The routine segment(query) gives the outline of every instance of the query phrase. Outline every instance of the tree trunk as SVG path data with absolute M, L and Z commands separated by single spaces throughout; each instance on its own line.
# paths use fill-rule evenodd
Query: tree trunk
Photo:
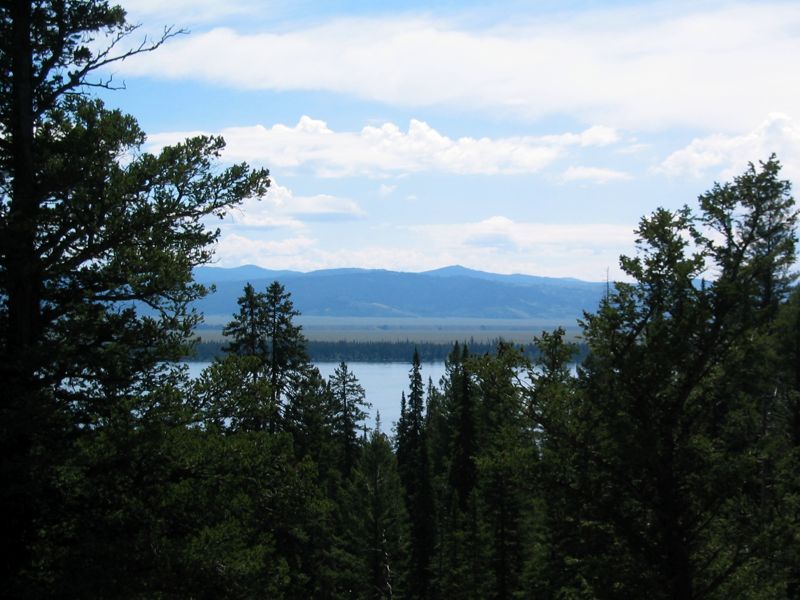
M 6 326 L 1 369 L 4 390 L 2 396 L 2 459 L 2 541 L 4 557 L 2 570 L 4 582 L 13 582 L 27 563 L 33 516 L 33 480 L 31 470 L 31 448 L 40 391 L 37 379 L 37 360 L 41 329 L 41 279 L 36 251 L 36 231 L 39 208 L 34 162 L 34 130 L 33 75 L 31 33 L 31 4 L 25 0 L 16 0 L 10 7 L 13 44 L 11 53 L 12 87 L 11 93 L 10 128 L 12 189 L 6 228 L 3 233 L 2 256 L 4 275 L 6 279 L 8 320 Z

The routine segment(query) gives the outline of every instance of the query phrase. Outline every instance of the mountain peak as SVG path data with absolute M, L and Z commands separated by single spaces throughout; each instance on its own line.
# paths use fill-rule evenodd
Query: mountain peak
M 422 272 L 421 274 L 427 275 L 446 276 L 469 276 L 482 275 L 486 274 L 485 272 L 472 269 L 459 265 L 452 265 Z

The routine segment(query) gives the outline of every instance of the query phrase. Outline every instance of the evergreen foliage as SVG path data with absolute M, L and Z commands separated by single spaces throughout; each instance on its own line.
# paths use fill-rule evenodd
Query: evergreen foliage
M 774 521 L 768 517 L 773 460 L 769 448 L 769 397 L 773 395 L 776 369 L 768 365 L 768 332 L 778 304 L 786 300 L 787 268 L 794 260 L 795 214 L 786 182 L 778 181 L 778 163 L 772 158 L 758 169 L 752 165 L 743 175 L 701 197 L 702 214 L 696 218 L 688 208 L 673 212 L 660 210 L 642 221 L 638 230 L 640 255 L 620 261 L 636 284 L 618 284 L 596 313 L 586 316 L 583 332 L 591 350 L 575 385 L 547 390 L 534 399 L 549 446 L 566 469 L 550 503 L 562 509 L 581 539 L 564 558 L 577 580 L 596 597 L 712 598 L 731 594 L 774 597 L 778 589 L 765 587 L 763 562 L 770 554 Z M 709 269 L 716 280 L 698 286 L 695 281 Z M 547 423 L 555 401 L 557 423 Z
M 0 6 L 0 178 L 0 379 L 5 387 L 0 408 L 0 497 L 3 591 L 13 596 L 25 595 L 42 576 L 34 567 L 55 559 L 65 567 L 48 576 L 53 587 L 83 561 L 73 543 L 60 545 L 61 533 L 78 523 L 91 523 L 92 503 L 71 506 L 69 499 L 81 484 L 90 490 L 95 472 L 102 478 L 104 456 L 91 446 L 113 427 L 129 428 L 128 438 L 136 438 L 136 452 L 157 451 L 154 438 L 138 434 L 155 418 L 157 429 L 180 419 L 180 373 L 166 363 L 186 353 L 198 317 L 186 308 L 205 291 L 190 280 L 193 267 L 208 261 L 217 232 L 204 228 L 203 219 L 220 214 L 246 197 L 264 194 L 269 183 L 266 171 L 252 171 L 243 164 L 220 170 L 215 164 L 225 142 L 215 137 L 197 137 L 164 149 L 155 155 L 140 151 L 145 137 L 132 117 L 108 108 L 86 93 L 93 86 L 110 87 L 112 83 L 97 78 L 97 69 L 136 53 L 153 49 L 171 34 L 118 55 L 122 40 L 136 29 L 125 23 L 123 10 L 103 2 L 12 2 Z M 129 566 L 123 561 L 106 574 L 95 561 L 97 580 L 120 575 Z M 90 460 L 72 476 L 66 475 L 77 453 Z M 94 498 L 98 502 L 114 502 L 99 483 Z M 131 508 L 140 489 L 133 485 L 134 498 L 125 498 Z M 91 554 L 100 555 L 107 549 L 99 543 Z M 148 317 L 139 313 L 141 305 L 149 306 Z M 68 513 L 66 505 L 85 513 Z M 118 519 L 132 521 L 123 510 Z
M 328 384 L 333 403 L 334 423 L 334 435 L 339 442 L 341 458 L 340 469 L 345 476 L 349 475 L 357 459 L 359 442 L 358 435 L 367 416 L 365 409 L 369 409 L 371 405 L 365 400 L 365 391 L 354 374 L 350 371 L 346 362 L 342 361 L 334 372 L 329 378 Z
M 409 376 L 409 394 L 407 404 L 403 395 L 403 407 L 398 424 L 397 457 L 400 477 L 404 487 L 406 506 L 411 519 L 410 538 L 408 586 L 409 592 L 414 598 L 429 598 L 432 590 L 431 563 L 435 539 L 434 502 L 431 484 L 425 428 L 424 389 L 421 374 L 419 354 L 415 351 Z
M 346 340 L 328 341 L 309 339 L 306 343 L 306 350 L 312 362 L 369 362 L 374 363 L 407 362 L 416 347 L 422 363 L 446 361 L 452 352 L 453 342 L 370 341 Z M 224 355 L 226 346 L 224 342 L 203 339 L 194 346 L 191 353 L 181 358 L 191 361 L 210 361 Z M 471 353 L 477 355 L 494 354 L 502 340 L 498 339 L 490 342 L 470 340 L 464 343 L 469 347 Z M 534 344 L 530 343 L 519 349 L 528 357 L 534 359 L 538 352 Z M 584 358 L 588 351 L 584 343 L 579 343 L 576 361 Z
M 344 361 L 327 382 L 311 364 L 290 296 L 277 282 L 262 292 L 245 286 L 222 356 L 192 382 L 176 360 L 189 350 L 197 317 L 186 306 L 205 291 L 191 280 L 192 267 L 207 261 L 217 233 L 203 228 L 203 220 L 267 189 L 267 173 L 242 166 L 215 168 L 222 140 L 198 137 L 152 155 L 139 151 L 144 138 L 134 120 L 87 96 L 94 70 L 116 59 L 114 43 L 132 32 L 119 8 L 90 1 L 5 3 L 0 9 L 0 177 L 0 367 L 4 388 L 0 424 L 3 596 L 35 598 L 536 598 L 797 599 L 800 595 L 800 298 L 791 270 L 796 258 L 796 211 L 775 156 L 699 197 L 699 209 L 657 210 L 638 225 L 638 254 L 620 260 L 631 281 L 611 286 L 598 310 L 583 317 L 586 358 L 574 369 L 577 347 L 559 330 L 537 336 L 535 356 L 500 341 L 493 352 L 457 344 L 450 349 L 443 380 L 424 384 L 415 350 L 394 440 L 377 428 L 361 435 L 368 397 Z

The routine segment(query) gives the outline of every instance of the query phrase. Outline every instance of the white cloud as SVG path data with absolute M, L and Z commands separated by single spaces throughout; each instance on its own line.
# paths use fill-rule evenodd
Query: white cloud
M 433 239 L 442 239 L 446 245 L 459 245 L 463 242 L 470 243 L 480 242 L 485 239 L 498 239 L 520 251 L 525 251 L 535 247 L 572 245 L 596 248 L 615 248 L 634 239 L 632 226 L 604 224 L 551 224 L 524 222 L 518 222 L 503 216 L 494 216 L 478 222 L 441 225 L 426 225 L 414 226 L 414 230 L 424 233 Z M 492 243 L 478 245 L 492 246 Z
M 711 171 L 717 177 L 728 179 L 743 172 L 749 162 L 767 159 L 774 152 L 784 167 L 783 175 L 796 181 L 800 179 L 800 123 L 783 114 L 773 113 L 756 128 L 748 133 L 737 135 L 716 134 L 706 137 L 694 139 L 688 146 L 673 153 L 664 160 L 657 170 L 672 176 L 686 176 L 700 177 Z
M 542 275 L 576 277 L 591 280 L 604 280 L 608 268 L 612 277 L 623 277 L 618 265 L 619 254 L 634 252 L 634 226 L 605 224 L 551 224 L 515 221 L 503 216 L 495 216 L 478 222 L 414 227 L 436 251 L 437 258 L 447 257 L 454 262 L 473 265 L 500 273 L 516 272 Z
M 412 119 L 406 132 L 391 122 L 377 126 L 367 126 L 356 132 L 335 132 L 323 121 L 303 116 L 295 126 L 277 124 L 269 128 L 260 125 L 226 128 L 218 133 L 226 139 L 225 157 L 229 160 L 265 164 L 273 168 L 290 168 L 308 164 L 313 167 L 318 176 L 333 177 L 360 175 L 374 176 L 406 172 L 433 171 L 461 174 L 509 174 L 537 172 L 565 154 L 570 146 L 593 146 L 613 144 L 618 138 L 616 132 L 609 127 L 595 126 L 582 132 L 538 137 L 528 136 L 497 138 L 448 137 L 422 121 Z M 148 136 L 149 143 L 154 148 L 173 143 L 201 132 L 167 132 Z
M 594 147 L 605 146 L 617 143 L 620 139 L 618 133 L 615 129 L 605 126 L 597 126 L 588 128 L 584 131 L 577 134 L 573 133 L 569 133 L 557 135 L 542 136 L 541 141 L 559 146 L 576 145 L 583 147 Z
M 281 264 L 292 264 L 294 257 L 302 255 L 315 245 L 315 240 L 305 236 L 300 236 L 279 240 L 272 240 L 256 239 L 237 232 L 225 231 L 218 242 L 215 255 L 216 264 L 223 267 L 231 267 L 246 264 L 256 264 L 264 266 L 272 263 Z
M 291 269 L 304 271 L 345 266 L 367 268 L 379 268 L 417 272 L 454 264 L 499 273 L 521 273 L 602 281 L 608 269 L 612 279 L 624 276 L 618 268 L 619 255 L 634 253 L 634 226 L 602 224 L 550 224 L 514 221 L 504 216 L 495 216 L 481 221 L 407 227 L 392 227 L 385 233 L 395 241 L 358 243 L 355 247 L 338 245 L 328 246 L 317 239 L 303 233 L 279 239 L 266 239 L 262 232 L 224 227 L 215 258 L 221 266 L 253 264 L 276 269 Z
M 580 181 L 602 184 L 618 181 L 625 181 L 633 178 L 629 173 L 605 168 L 576 166 L 570 166 L 562 175 L 562 179 L 567 182 Z
M 378 195 L 382 197 L 386 197 L 392 194 L 397 186 L 393 185 L 381 184 L 378 189 Z
M 788 111 L 800 104 L 800 79 L 792 76 L 800 50 L 800 3 L 784 2 L 733 4 L 715 3 L 663 3 L 588 11 L 574 14 L 550 13 L 533 21 L 513 14 L 505 27 L 476 29 L 428 17 L 401 16 L 339 19 L 286 31 L 247 34 L 221 28 L 173 40 L 161 52 L 141 56 L 118 66 L 124 73 L 179 79 L 189 78 L 242 89 L 331 91 L 396 105 L 415 106 L 439 105 L 520 115 L 532 119 L 554 114 L 567 114 L 589 123 L 605 123 L 628 129 L 662 129 L 678 125 L 698 126 L 708 130 L 733 131 L 771 111 Z
M 278 228 L 301 229 L 305 227 L 305 221 L 322 220 L 345 220 L 363 217 L 365 213 L 355 201 L 324 194 L 309 196 L 295 196 L 289 188 L 279 185 L 273 180 L 265 198 L 248 198 L 239 206 L 228 212 L 228 219 L 235 225 L 257 228 Z

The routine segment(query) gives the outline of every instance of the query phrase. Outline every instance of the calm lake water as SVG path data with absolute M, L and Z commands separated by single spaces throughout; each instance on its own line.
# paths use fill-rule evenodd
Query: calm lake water
M 373 426 L 376 412 L 380 411 L 383 432 L 390 433 L 392 425 L 399 419 L 401 394 L 404 390 L 408 396 L 410 363 L 382 363 L 348 362 L 348 366 L 358 379 L 365 391 L 367 401 L 372 404 L 368 425 Z M 422 375 L 426 388 L 429 376 L 436 385 L 444 372 L 444 362 L 422 363 Z M 326 380 L 334 371 L 339 363 L 329 362 L 315 363 Z M 190 374 L 195 378 L 210 362 L 189 362 L 188 365 Z

